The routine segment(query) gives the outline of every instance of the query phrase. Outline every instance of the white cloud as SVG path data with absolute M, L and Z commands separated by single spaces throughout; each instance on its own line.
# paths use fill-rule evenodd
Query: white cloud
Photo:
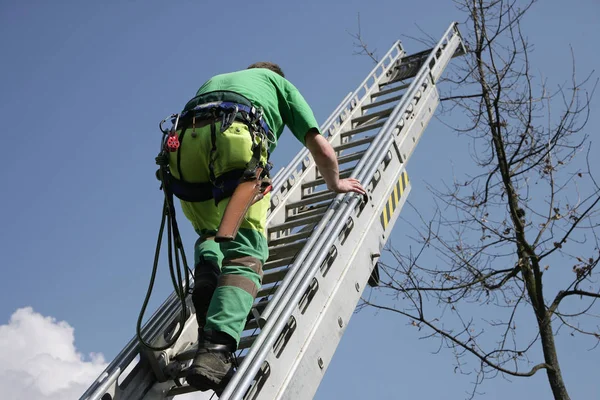
M 7 325 L 0 325 L 0 400 L 77 400 L 107 366 L 102 354 L 91 353 L 87 358 L 78 352 L 74 345 L 74 330 L 66 321 L 58 321 L 51 317 L 44 317 L 29 307 L 15 310 Z M 177 396 L 177 399 L 201 400 L 210 399 L 212 392 L 198 393 Z
M 60 400 L 77 399 L 98 376 L 107 365 L 101 354 L 90 354 L 87 360 L 74 347 L 74 329 L 65 321 L 57 322 L 54 318 L 42 316 L 28 307 L 19 309 L 13 313 L 7 325 L 0 325 L 0 398 L 15 400 Z

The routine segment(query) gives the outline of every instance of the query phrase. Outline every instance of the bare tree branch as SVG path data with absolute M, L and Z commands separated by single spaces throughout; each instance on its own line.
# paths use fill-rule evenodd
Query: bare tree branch
M 543 369 L 555 399 L 568 400 L 569 396 L 561 371 L 555 336 L 562 328 L 593 341 L 593 349 L 600 343 L 599 313 L 600 285 L 596 269 L 600 260 L 600 186 L 593 176 L 590 164 L 590 134 L 585 132 L 590 116 L 590 102 L 598 83 L 590 74 L 577 78 L 573 52 L 570 80 L 552 90 L 548 78 L 537 78 L 529 56 L 532 48 L 523 32 L 524 16 L 537 2 L 533 0 L 457 0 L 456 5 L 467 16 L 461 30 L 468 51 L 461 63 L 454 63 L 445 82 L 452 87 L 441 98 L 442 114 L 435 118 L 467 140 L 474 167 L 450 182 L 428 187 L 436 204 L 431 216 L 409 203 L 418 222 L 405 221 L 412 231 L 410 248 L 403 250 L 391 247 L 384 252 L 390 261 L 381 261 L 382 283 L 364 302 L 375 309 L 391 311 L 410 319 L 412 325 L 428 332 L 424 338 L 440 338 L 440 351 L 447 346 L 456 358 L 456 370 L 467 374 L 468 356 L 476 358 L 475 379 L 470 396 L 474 397 L 483 381 L 501 375 L 527 377 Z M 371 53 L 360 35 L 360 19 L 356 45 L 366 57 Z M 565 264 L 573 273 L 572 278 L 564 279 Z M 433 39 L 427 35 L 421 42 L 428 45 Z M 454 125 L 443 117 L 452 113 Z M 582 162 L 579 157 L 587 148 L 587 156 Z M 534 334 L 527 333 L 532 326 L 536 328 Z

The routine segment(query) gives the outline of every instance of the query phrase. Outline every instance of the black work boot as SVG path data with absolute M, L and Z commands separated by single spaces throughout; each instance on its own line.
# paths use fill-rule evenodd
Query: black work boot
M 233 364 L 233 353 L 236 349 L 236 345 L 235 340 L 225 333 L 214 331 L 207 331 L 204 335 L 204 341 L 199 341 L 199 347 L 194 359 L 186 374 L 186 381 L 193 387 L 201 391 L 213 390 L 220 395 L 233 375 L 234 371 Z

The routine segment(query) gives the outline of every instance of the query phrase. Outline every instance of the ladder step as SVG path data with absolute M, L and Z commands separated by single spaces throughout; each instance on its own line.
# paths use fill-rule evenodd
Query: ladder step
M 181 386 L 175 386 L 169 390 L 167 394 L 167 398 L 171 398 L 171 397 L 190 393 L 199 391 L 193 387 L 189 385 L 183 385 Z
M 318 215 L 322 217 L 325 213 L 329 204 L 325 203 L 326 204 L 320 204 L 309 207 L 302 207 L 298 210 L 302 210 L 297 214 L 291 215 L 286 218 L 286 221 L 291 222 L 299 219 Z
M 362 110 L 366 110 L 371 108 L 375 108 L 385 104 L 401 100 L 404 94 L 394 96 L 387 99 L 382 100 L 375 102 L 362 106 Z
M 370 136 L 357 140 L 350 141 L 341 145 L 334 147 L 334 149 L 336 152 L 344 150 L 362 145 L 372 142 L 374 140 L 375 136 Z
M 302 189 L 307 189 L 313 187 L 314 187 L 325 184 L 324 178 L 321 177 L 313 181 L 308 182 L 301 185 Z M 354 168 L 350 168 L 340 172 L 339 175 L 342 179 L 350 177 L 352 173 L 354 170 Z M 372 140 L 372 136 L 370 139 Z
M 270 285 L 264 284 L 261 287 L 261 288 L 257 294 L 257 298 L 274 295 L 273 294 L 275 293 L 279 286 L 278 284 L 274 285 Z
M 300 251 L 305 244 L 306 240 L 288 243 L 277 246 L 273 246 L 269 247 L 269 258 L 279 258 L 291 256 L 295 255 L 299 251 Z
M 374 93 L 371 95 L 371 99 L 385 95 L 402 90 L 407 88 L 411 85 L 409 84 L 406 84 L 395 87 L 394 87 Z
M 267 271 L 273 269 L 279 268 L 283 266 L 286 266 L 294 262 L 295 255 L 291 256 L 277 259 L 266 261 L 268 262 L 263 265 L 263 271 Z M 269 283 L 263 280 L 263 284 Z
M 347 155 L 339 157 L 338 158 L 338 164 L 341 165 L 350 162 L 358 160 L 360 160 L 362 157 L 366 152 L 366 150 L 361 150 L 363 151 L 358 151 L 354 153 Z
M 385 121 L 378 121 L 378 122 L 361 126 L 341 133 L 340 136 L 343 138 L 357 134 L 382 127 L 385 123 Z
M 335 198 L 337 194 L 327 190 L 319 191 L 310 195 L 306 195 L 303 199 L 296 202 L 289 203 L 286 207 L 287 209 L 291 209 L 321 202 L 331 200 Z
M 390 115 L 393 110 L 393 108 L 394 107 L 367 114 L 352 119 L 351 123 L 354 124 L 359 124 L 374 119 L 381 119 L 382 117 L 386 117 Z
M 269 241 L 269 245 L 274 246 L 278 246 L 283 244 L 287 244 L 291 243 L 308 238 L 313 232 L 309 230 L 288 235 L 287 235 L 272 239 Z M 272 227 L 267 228 L 270 230 Z
M 264 274 L 263 279 L 263 284 L 268 284 L 278 282 L 282 280 L 288 272 L 290 268 L 282 268 L 275 271 L 270 271 Z M 293 260 L 288 264 L 286 265 L 292 264 Z
M 287 222 L 277 225 L 270 227 L 270 230 L 273 231 L 285 230 L 294 228 L 310 224 L 317 222 L 321 219 L 321 215 L 316 215 L 318 216 L 313 216 L 304 218 L 300 218 L 296 220 Z
M 254 318 L 247 322 L 247 323 L 245 326 L 244 330 L 247 331 L 253 330 L 259 328 L 259 326 L 257 320 Z
M 398 66 L 393 69 L 392 72 L 394 74 L 390 80 L 380 85 L 380 88 L 386 85 L 389 85 L 399 81 L 414 77 L 419 71 L 431 53 L 433 49 L 428 49 L 411 55 L 406 57 L 402 58 Z
M 245 336 L 240 338 L 240 341 L 238 346 L 238 350 L 249 348 L 253 343 L 258 336 L 258 334 L 254 334 L 256 335 Z

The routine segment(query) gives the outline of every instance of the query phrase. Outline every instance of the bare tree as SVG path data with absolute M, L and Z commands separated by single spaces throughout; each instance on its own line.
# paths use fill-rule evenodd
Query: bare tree
M 575 62 L 569 81 L 554 91 L 533 75 L 530 62 L 531 48 L 522 30 L 525 13 L 534 5 L 535 0 L 520 4 L 515 0 L 461 0 L 457 4 L 468 16 L 461 29 L 469 51 L 447 79 L 452 89 L 445 99 L 441 121 L 446 113 L 463 116 L 467 122 L 453 130 L 472 139 L 473 173 L 442 188 L 431 188 L 438 206 L 432 219 L 420 214 L 422 225 L 413 224 L 415 249 L 407 254 L 392 247 L 388 248 L 390 262 L 382 266 L 381 286 L 364 302 L 373 307 L 409 317 L 413 325 L 455 352 L 457 370 L 466 372 L 467 356 L 475 357 L 477 377 L 470 397 L 476 396 L 479 383 L 498 375 L 528 377 L 544 370 L 555 399 L 569 399 L 557 353 L 555 337 L 561 329 L 590 338 L 592 349 L 600 343 L 600 329 L 597 315 L 600 290 L 596 269 L 600 258 L 600 247 L 598 238 L 600 187 L 590 171 L 588 135 L 584 131 L 590 111 L 590 100 L 597 83 L 589 75 L 579 80 L 575 73 Z M 438 265 L 431 265 L 434 258 L 443 261 Z

